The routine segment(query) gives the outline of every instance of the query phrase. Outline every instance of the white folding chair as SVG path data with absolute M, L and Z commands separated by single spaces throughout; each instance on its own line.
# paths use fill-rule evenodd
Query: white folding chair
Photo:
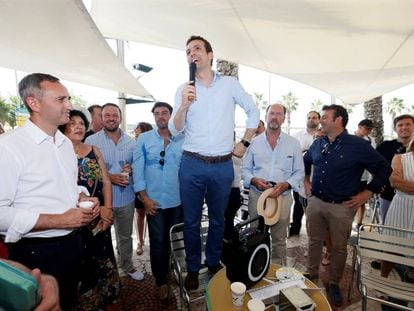
M 373 273 L 369 270 L 365 270 L 362 262 L 368 260 L 384 260 L 392 263 L 404 265 L 410 267 L 414 267 L 414 231 L 373 224 L 368 224 L 360 227 L 358 234 L 358 238 L 356 250 L 357 252 L 357 276 L 358 288 L 362 296 L 363 310 L 367 310 L 367 300 L 370 299 L 401 310 L 409 310 L 414 311 L 412 307 L 407 307 L 407 303 L 414 300 L 414 284 L 383 277 Z M 375 290 L 391 297 L 402 301 L 402 303 L 392 302 L 382 298 L 379 298 L 372 294 Z

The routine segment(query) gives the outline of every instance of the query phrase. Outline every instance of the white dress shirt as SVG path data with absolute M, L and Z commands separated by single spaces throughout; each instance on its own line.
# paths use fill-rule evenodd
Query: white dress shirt
M 77 161 L 71 141 L 58 130 L 54 137 L 49 136 L 28 119 L 25 125 L 7 134 L 0 136 L 0 170 L 1 174 L 0 185 L 0 234 L 5 236 L 5 242 L 15 242 L 24 237 L 51 237 L 67 235 L 72 230 L 60 229 L 55 229 L 40 231 L 31 231 L 36 223 L 40 214 L 61 214 L 72 208 L 76 208 L 79 196 L 77 185 Z
M 288 182 L 294 191 L 298 192 L 305 176 L 304 169 L 304 164 L 301 149 L 298 140 L 282 132 L 279 137 L 275 148 L 273 150 L 266 137 L 266 131 L 253 139 L 244 157 L 241 171 L 245 187 L 251 186 L 251 181 L 254 177 L 277 183 L 282 182 Z M 284 195 L 287 195 L 291 191 L 286 191 Z
M 302 149 L 302 153 L 303 152 L 307 151 L 314 140 L 314 136 L 313 135 L 308 133 L 306 129 L 301 131 L 300 131 L 293 134 L 292 135 L 294 138 L 298 139 Z

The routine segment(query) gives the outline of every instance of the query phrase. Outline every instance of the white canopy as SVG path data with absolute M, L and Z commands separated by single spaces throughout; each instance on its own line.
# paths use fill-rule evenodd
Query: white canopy
M 92 16 L 104 36 L 180 49 L 184 49 L 186 39 L 193 34 L 200 35 L 211 41 L 215 56 L 284 76 L 318 88 L 331 94 L 347 103 L 359 103 L 414 82 L 414 20 L 412 16 L 414 9 L 414 1 L 408 0 L 223 0 L 92 0 Z M 59 21 L 64 15 L 57 13 L 55 17 Z
M 43 72 L 53 74 L 60 78 L 140 96 L 150 95 L 125 67 L 108 45 L 95 25 L 81 0 L 41 0 L 37 1 L 29 0 L 0 0 L 0 66 L 30 72 Z

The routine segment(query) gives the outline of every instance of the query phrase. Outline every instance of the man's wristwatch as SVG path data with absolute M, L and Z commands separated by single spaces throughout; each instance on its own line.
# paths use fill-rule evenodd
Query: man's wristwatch
M 250 145 L 250 142 L 243 139 L 239 142 L 242 143 L 247 149 Z

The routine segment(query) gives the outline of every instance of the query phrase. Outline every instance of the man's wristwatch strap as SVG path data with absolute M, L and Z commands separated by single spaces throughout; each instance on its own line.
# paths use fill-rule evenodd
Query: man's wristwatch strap
M 240 141 L 247 149 L 250 145 L 250 142 L 243 139 Z

